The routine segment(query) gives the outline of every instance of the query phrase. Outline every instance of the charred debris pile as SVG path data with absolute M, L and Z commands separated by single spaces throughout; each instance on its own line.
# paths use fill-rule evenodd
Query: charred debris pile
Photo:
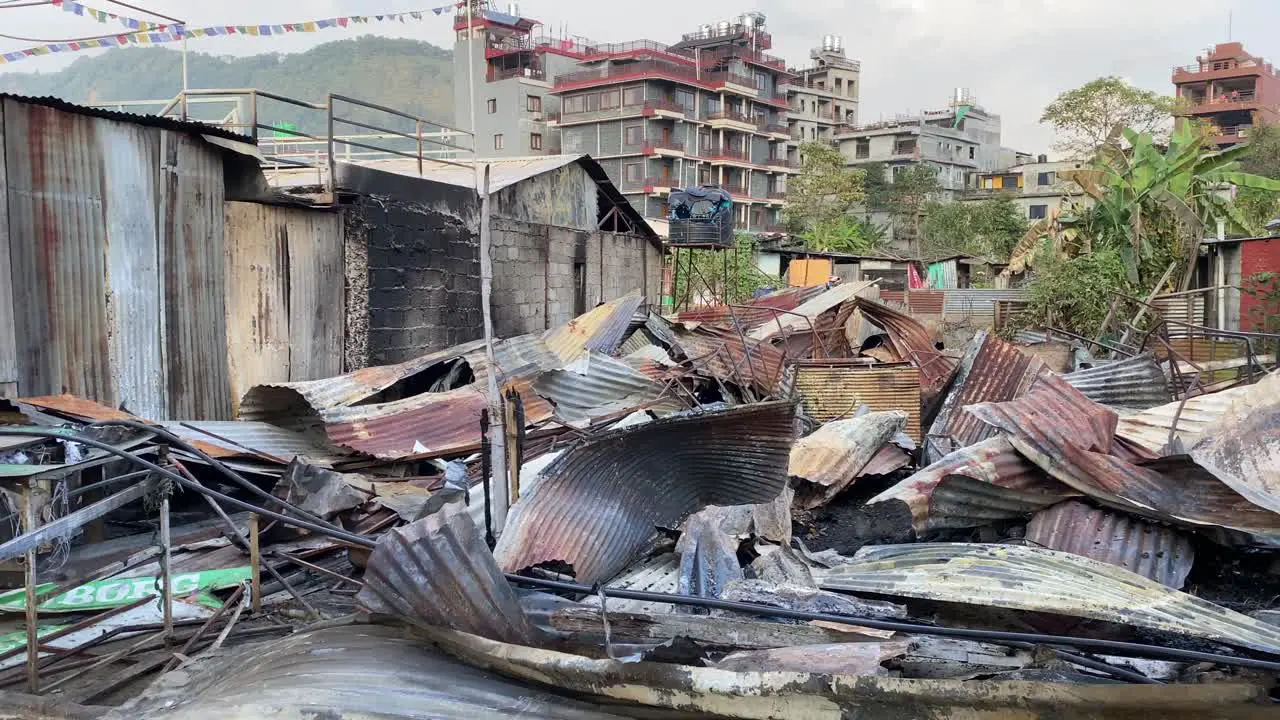
M 253 387 L 239 402 L 237 422 L 154 422 L 68 395 L 0 401 L 0 475 L 11 522 L 0 550 L 10 591 L 0 595 L 11 633 L 0 638 L 0 685 L 85 705 L 117 705 L 129 717 L 178 717 L 202 707 L 350 709 L 362 690 L 317 689 L 311 697 L 236 694 L 319 647 L 335 647 L 334 673 L 357 657 L 426 651 L 450 659 L 439 692 L 453 705 L 470 703 L 460 668 L 491 670 L 514 688 L 631 717 L 663 708 L 733 717 L 821 717 L 893 709 L 906 717 L 1001 708 L 1020 715 L 1241 717 L 1271 711 L 1280 664 L 1280 375 L 1245 364 L 1229 382 L 1160 346 L 1115 358 L 1085 342 L 1026 332 L 1010 341 L 983 330 L 962 348 L 943 348 L 932 320 L 882 300 L 875 282 L 781 291 L 752 302 L 666 317 L 650 312 L 639 294 L 623 296 L 543 334 L 463 345 L 406 362 L 322 380 Z

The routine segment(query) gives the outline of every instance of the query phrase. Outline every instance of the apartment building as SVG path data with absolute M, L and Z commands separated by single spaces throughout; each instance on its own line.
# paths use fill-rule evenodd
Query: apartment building
M 1015 203 L 1030 222 L 1044 219 L 1067 203 L 1089 204 L 1091 200 L 1070 177 L 1072 171 L 1084 169 L 1086 164 L 1076 161 L 1048 161 L 1046 156 L 1040 154 L 1036 161 L 1024 163 L 1003 169 L 977 173 L 974 188 L 959 199 L 966 202 L 979 202 L 996 197 L 1007 197 Z
M 973 177 L 977 172 L 994 170 L 1013 152 L 1001 147 L 1001 117 L 984 109 L 965 90 L 958 90 L 947 108 L 861 125 L 840 125 L 834 139 L 850 165 L 884 164 L 890 180 L 908 166 L 924 163 L 934 168 L 943 191 L 941 199 L 953 199 L 956 194 L 972 187 Z
M 810 51 L 811 66 L 790 69 L 791 76 L 785 85 L 788 101 L 788 128 L 792 141 L 787 157 L 797 162 L 799 143 L 816 141 L 834 143 L 838 128 L 856 126 L 858 116 L 860 63 L 845 56 L 842 37 L 835 35 L 825 35 L 821 46 Z
M 551 37 L 541 33 L 539 22 L 521 17 L 515 6 L 501 13 L 482 0 L 469 0 L 455 18 L 455 124 L 474 130 L 479 157 L 514 157 L 548 153 L 588 153 L 606 169 L 612 180 L 659 233 L 666 234 L 667 199 L 672 188 L 716 184 L 733 194 L 736 228 L 751 232 L 780 232 L 787 177 L 798 172 L 798 135 L 821 122 L 828 138 L 834 137 L 835 121 L 856 121 L 859 63 L 844 58 L 844 49 L 830 37 L 813 53 L 814 67 L 792 72 L 783 60 L 768 53 L 773 44 L 762 13 L 751 13 L 699 27 L 670 44 L 644 40 L 606 45 L 575 37 Z M 792 125 L 792 106 L 813 113 Z
M 1183 115 L 1208 122 L 1214 129 L 1215 141 L 1220 146 L 1228 146 L 1244 141 L 1252 128 L 1260 124 L 1280 123 L 1280 76 L 1269 62 L 1245 52 L 1242 43 L 1230 42 L 1217 45 L 1197 58 L 1195 64 L 1174 68 L 1172 78 L 1177 94 L 1187 105 Z

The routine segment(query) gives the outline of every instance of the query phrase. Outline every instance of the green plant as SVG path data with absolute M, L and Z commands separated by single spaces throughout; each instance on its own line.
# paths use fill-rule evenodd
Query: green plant
M 1044 109 L 1040 122 L 1052 125 L 1056 134 L 1054 148 L 1065 155 L 1082 159 L 1092 157 L 1100 147 L 1109 146 L 1120 149 L 1120 138 L 1112 131 L 1118 127 L 1135 128 L 1138 132 L 1156 135 L 1167 124 L 1178 105 L 1177 99 L 1134 87 L 1118 77 L 1109 76 L 1096 79 L 1078 88 L 1064 92 Z
M 886 245 L 887 230 L 885 226 L 877 225 L 869 220 L 846 215 L 842 215 L 832 221 L 819 224 L 811 231 L 804 232 L 800 235 L 809 249 L 817 251 L 856 254 L 866 253 L 879 249 Z
M 800 145 L 801 166 L 799 174 L 788 180 L 785 215 L 787 224 L 792 233 L 811 237 L 816 244 L 828 243 L 827 234 L 839 228 L 841 222 L 864 197 L 863 181 L 865 174 L 861 169 L 847 167 L 843 156 L 832 146 L 821 143 L 811 142 Z
M 1028 225 L 1017 205 L 1006 196 L 972 203 L 930 201 L 923 208 L 922 235 L 922 248 L 926 257 L 960 253 L 995 259 L 1006 259 L 1019 239 L 1025 234 Z
M 680 250 L 678 258 L 679 265 L 675 270 L 674 302 L 683 310 L 687 298 L 689 306 L 700 305 L 708 294 L 726 302 L 736 302 L 750 298 L 757 289 L 768 287 L 779 287 L 783 284 L 779 278 L 765 274 L 755 265 L 757 245 L 755 236 L 740 232 L 735 238 L 735 250 Z M 673 255 L 671 260 L 675 262 L 677 258 Z
M 1107 248 L 1090 254 L 1064 258 L 1052 253 L 1042 253 L 1048 260 L 1037 268 L 1034 278 L 1027 286 L 1028 308 L 1024 319 L 1033 327 L 1054 327 L 1091 337 L 1102 324 L 1115 292 L 1126 292 L 1129 288 L 1125 263 L 1116 249 Z

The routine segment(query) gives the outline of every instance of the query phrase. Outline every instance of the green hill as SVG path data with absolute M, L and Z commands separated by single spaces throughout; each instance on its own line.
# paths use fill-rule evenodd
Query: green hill
M 323 103 L 329 91 L 398 109 L 444 123 L 453 121 L 452 53 L 422 41 L 365 36 L 360 38 L 326 43 L 305 52 L 293 54 L 268 53 L 243 57 L 216 56 L 203 53 L 189 53 L 189 77 L 191 88 L 255 88 L 302 100 Z M 54 96 L 77 103 L 173 98 L 181 88 L 181 53 L 175 49 L 130 47 L 110 51 L 94 57 L 81 57 L 61 71 L 50 73 L 11 72 L 0 75 L 0 91 L 33 96 Z M 259 119 L 265 123 L 294 123 L 304 131 L 323 132 L 322 114 L 264 100 L 259 103 Z M 231 109 L 229 105 L 192 106 L 192 116 L 204 119 L 219 119 Z M 344 115 L 368 121 L 369 115 L 351 112 Z M 352 128 L 338 132 L 361 132 Z

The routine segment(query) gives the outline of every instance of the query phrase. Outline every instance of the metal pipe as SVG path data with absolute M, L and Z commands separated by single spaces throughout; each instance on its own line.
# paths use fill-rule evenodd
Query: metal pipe
M 336 580 L 362 588 L 364 587 L 364 583 L 360 581 L 314 564 L 286 552 L 272 551 L 272 555 L 311 571 L 328 576 Z

